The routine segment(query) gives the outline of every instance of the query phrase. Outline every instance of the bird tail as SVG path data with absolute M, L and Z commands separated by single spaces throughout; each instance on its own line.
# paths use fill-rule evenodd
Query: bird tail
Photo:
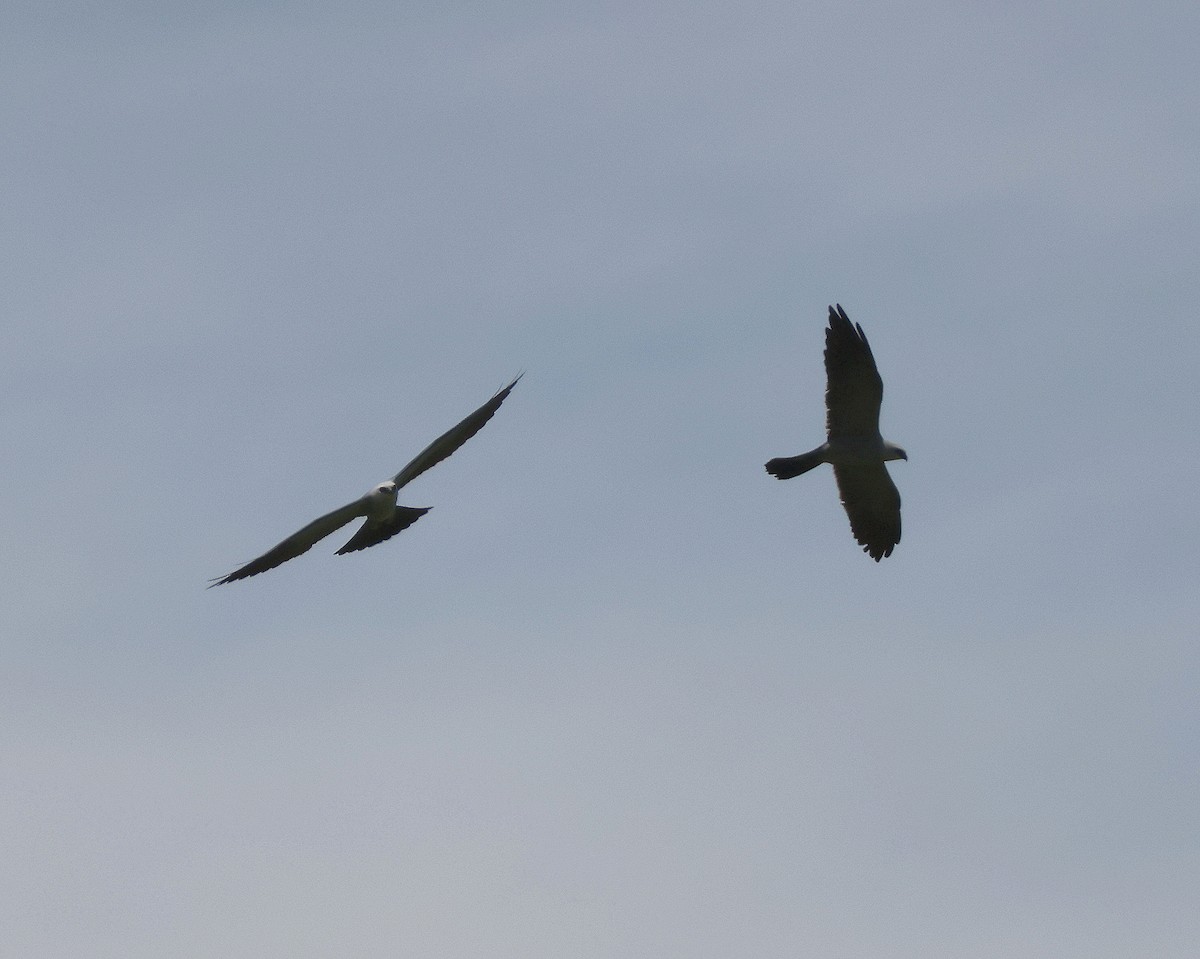
M 790 479 L 803 474 L 826 461 L 820 448 L 808 452 L 792 457 L 782 457 L 773 459 L 766 463 L 765 467 L 768 472 L 780 480 Z

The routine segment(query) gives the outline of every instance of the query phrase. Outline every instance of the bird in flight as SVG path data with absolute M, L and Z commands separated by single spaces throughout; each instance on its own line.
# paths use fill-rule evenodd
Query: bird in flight
M 890 555 L 901 538 L 901 498 L 886 469 L 885 462 L 908 458 L 904 449 L 882 438 L 878 425 L 884 386 L 861 325 L 852 324 L 843 308 L 830 306 L 824 356 L 826 371 L 827 441 L 809 452 L 795 456 L 775 458 L 764 465 L 767 471 L 781 480 L 798 476 L 825 462 L 832 464 L 842 503 L 848 515 L 855 539 L 876 562 Z
M 340 555 L 367 548 L 382 542 L 415 523 L 430 508 L 414 508 L 397 505 L 397 492 L 409 482 L 456 451 L 488 422 L 521 378 L 521 374 L 486 403 L 429 445 L 391 479 L 375 486 L 360 498 L 313 521 L 259 557 L 227 575 L 215 578 L 208 587 L 229 583 L 262 573 L 306 552 L 317 542 L 359 517 L 367 519 L 350 540 L 336 552 Z

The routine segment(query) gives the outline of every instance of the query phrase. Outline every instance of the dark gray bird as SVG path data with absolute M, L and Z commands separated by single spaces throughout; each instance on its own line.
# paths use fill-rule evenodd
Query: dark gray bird
M 767 471 L 781 480 L 798 476 L 825 462 L 832 464 L 841 499 L 857 541 L 876 562 L 891 554 L 901 538 L 901 498 L 884 465 L 888 461 L 908 458 L 905 450 L 882 438 L 878 424 L 884 387 L 870 347 L 860 325 L 853 325 L 840 305 L 830 307 L 824 356 L 826 371 L 827 441 L 812 451 L 795 456 L 772 459 L 764 465 Z
M 397 505 L 397 496 L 399 489 L 456 451 L 488 422 L 520 379 L 520 374 L 514 381 L 494 395 L 490 400 L 428 446 L 390 480 L 377 485 L 360 498 L 315 520 L 261 556 L 229 574 L 213 579 L 209 587 L 229 583 L 262 573 L 304 553 L 316 543 L 358 517 L 366 517 L 366 521 L 348 542 L 337 551 L 339 555 L 367 548 L 382 542 L 415 523 L 430 508 L 414 508 Z

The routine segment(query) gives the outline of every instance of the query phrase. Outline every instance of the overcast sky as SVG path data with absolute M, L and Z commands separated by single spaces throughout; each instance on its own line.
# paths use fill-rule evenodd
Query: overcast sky
M 0 286 L 5 585 L 0 621 L 0 951 L 23 959 L 392 956 L 525 959 L 1193 957 L 1200 937 L 1200 540 L 1197 368 L 1200 363 L 1200 97 L 1195 3 L 516 2 L 506 3 L 38 3 L 5 14 L 0 37 Z M 866 329 L 886 383 L 882 430 L 911 457 L 890 467 L 904 500 L 904 540 L 878 565 L 856 547 L 828 468 L 779 484 L 761 465 L 823 439 L 823 325 L 834 301 Z M 209 591 L 204 585 L 380 481 L 523 369 L 527 375 L 477 438 L 403 491 L 401 503 L 435 509 L 386 545 L 336 557 L 352 527 L 271 573 Z

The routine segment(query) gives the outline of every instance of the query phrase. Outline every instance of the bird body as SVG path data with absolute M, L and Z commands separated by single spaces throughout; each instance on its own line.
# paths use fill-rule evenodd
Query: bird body
M 901 537 L 900 496 L 886 469 L 885 462 L 908 458 L 904 449 L 882 438 L 879 427 L 879 415 L 884 387 L 870 347 L 860 325 L 853 325 L 839 305 L 830 307 L 825 349 L 827 425 L 827 441 L 809 452 L 770 460 L 764 468 L 779 479 L 791 479 L 827 462 L 833 466 L 842 502 L 857 541 L 876 562 L 891 554 Z
M 414 523 L 430 509 L 398 505 L 398 492 L 403 486 L 434 465 L 451 455 L 487 423 L 522 377 L 518 377 L 495 395 L 489 401 L 430 444 L 390 480 L 378 484 L 358 499 L 313 521 L 261 556 L 229 574 L 214 579 L 209 586 L 226 584 L 264 572 L 308 551 L 315 543 L 359 517 L 364 517 L 365 521 L 352 538 L 337 551 L 338 555 L 367 548 L 385 541 Z

